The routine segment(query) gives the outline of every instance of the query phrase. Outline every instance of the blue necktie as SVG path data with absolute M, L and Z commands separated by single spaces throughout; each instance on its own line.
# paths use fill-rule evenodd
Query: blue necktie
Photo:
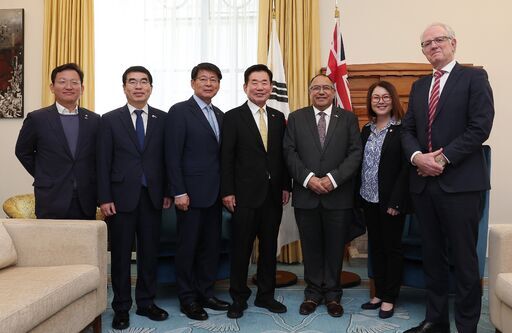
M 145 136 L 144 125 L 142 116 L 143 110 L 133 110 L 136 114 L 136 122 L 135 127 L 136 133 L 139 143 L 141 150 L 143 149 Z M 143 172 L 141 181 L 142 185 L 147 187 L 147 180 L 145 175 Z
M 207 104 L 206 108 L 208 117 L 207 118 L 211 126 L 216 137 L 217 141 L 219 141 L 219 133 L 216 121 L 214 119 L 214 112 L 211 106 Z
M 144 125 L 142 116 L 143 110 L 135 110 L 136 116 L 136 124 L 135 128 L 137 137 L 139 142 L 140 148 L 143 149 L 144 145 L 144 140 L 145 134 L 144 129 Z

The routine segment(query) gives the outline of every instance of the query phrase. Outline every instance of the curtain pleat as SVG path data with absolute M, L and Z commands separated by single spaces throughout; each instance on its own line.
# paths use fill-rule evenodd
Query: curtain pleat
M 49 88 L 51 71 L 56 67 L 63 64 L 71 62 L 77 63 L 81 67 L 84 72 L 84 92 L 79 105 L 94 111 L 94 19 L 93 0 L 45 0 L 44 34 L 43 45 L 43 71 L 42 94 L 42 105 L 45 106 L 54 103 L 54 97 Z

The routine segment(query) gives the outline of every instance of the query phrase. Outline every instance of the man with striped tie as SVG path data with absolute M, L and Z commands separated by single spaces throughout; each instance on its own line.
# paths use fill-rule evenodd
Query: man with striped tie
M 481 309 L 481 289 L 476 249 L 478 234 L 478 225 L 483 208 L 482 192 L 490 188 L 490 182 L 481 144 L 490 136 L 494 115 L 493 97 L 486 73 L 483 69 L 461 66 L 454 59 L 457 42 L 454 31 L 447 24 L 435 23 L 427 27 L 421 36 L 422 52 L 433 67 L 433 75 L 422 78 L 413 84 L 410 96 L 408 110 L 403 121 L 402 144 L 412 166 L 410 173 L 410 188 L 417 216 L 420 221 L 427 295 L 425 320 L 418 326 L 405 332 L 413 333 L 450 332 L 448 307 L 449 271 L 447 244 L 451 245 L 451 262 L 455 269 L 455 322 L 458 332 L 476 332 Z

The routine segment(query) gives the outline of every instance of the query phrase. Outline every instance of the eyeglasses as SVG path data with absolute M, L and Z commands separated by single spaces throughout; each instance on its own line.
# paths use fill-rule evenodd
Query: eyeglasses
M 55 81 L 55 84 L 62 86 L 66 86 L 69 82 L 71 85 L 71 86 L 76 87 L 81 85 L 81 81 L 77 80 L 59 80 Z
M 437 46 L 438 45 L 448 40 L 451 40 L 452 38 L 453 37 L 445 36 L 441 36 L 433 39 L 421 42 L 421 44 L 420 44 L 422 48 L 427 48 L 432 45 L 433 42 L 435 42 Z
M 334 89 L 334 87 L 330 85 L 313 85 L 315 86 L 311 86 L 310 89 L 313 92 L 319 92 L 323 90 L 324 91 L 328 92 Z
M 127 82 L 127 84 L 133 87 L 135 87 L 140 84 L 142 86 L 146 86 L 150 84 L 149 80 L 147 79 L 142 79 L 138 80 L 134 79 L 129 79 Z
M 194 79 L 200 82 L 201 84 L 205 84 L 209 82 L 209 83 L 214 84 L 216 84 L 220 81 L 216 78 L 213 78 L 201 77 L 196 79 Z
M 378 95 L 372 95 L 371 99 L 373 103 L 378 103 L 382 100 L 385 103 L 389 103 L 391 100 L 391 96 L 387 95 L 380 96 Z

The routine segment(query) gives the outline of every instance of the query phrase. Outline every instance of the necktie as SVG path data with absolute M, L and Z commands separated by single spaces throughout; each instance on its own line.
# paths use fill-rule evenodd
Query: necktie
M 325 120 L 326 113 L 322 111 L 317 114 L 320 116 L 317 126 L 321 145 L 323 147 L 325 141 L 326 131 L 326 118 Z
M 143 149 L 145 136 L 144 125 L 142 116 L 143 110 L 135 110 L 136 118 L 136 123 L 135 127 L 136 133 L 139 143 L 141 150 Z M 147 187 L 147 180 L 145 175 L 143 172 L 141 181 L 142 185 Z
M 211 106 L 207 104 L 206 109 L 207 116 L 208 122 L 209 122 L 216 137 L 217 141 L 219 141 L 219 134 L 217 122 L 215 120 L 214 112 Z
M 263 108 L 260 108 L 259 111 L 259 130 L 263 143 L 265 149 L 267 152 L 267 126 L 264 119 L 264 112 L 265 112 Z
M 434 84 L 431 93 L 429 101 L 428 119 L 427 134 L 427 139 L 428 149 L 430 153 L 432 150 L 432 125 L 433 121 L 436 111 L 440 96 L 440 79 L 445 72 L 436 70 L 434 74 Z

